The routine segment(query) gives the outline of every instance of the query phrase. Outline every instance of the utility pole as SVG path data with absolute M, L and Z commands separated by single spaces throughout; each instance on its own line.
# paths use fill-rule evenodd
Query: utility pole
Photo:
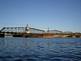
M 49 26 L 47 31 L 48 33 L 49 31 Z
M 28 31 L 28 23 L 25 28 L 25 31 Z

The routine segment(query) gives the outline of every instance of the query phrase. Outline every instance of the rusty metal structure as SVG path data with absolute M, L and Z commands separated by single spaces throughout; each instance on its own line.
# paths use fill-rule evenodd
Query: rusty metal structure
M 0 31 L 0 37 L 23 37 L 36 38 L 67 38 L 65 37 L 72 38 L 81 38 L 81 33 L 64 33 L 60 31 L 55 33 L 49 31 L 45 32 L 45 31 L 40 29 L 32 28 L 27 25 L 26 27 L 3 27 Z M 56 31 L 56 30 L 55 29 L 55 31 Z

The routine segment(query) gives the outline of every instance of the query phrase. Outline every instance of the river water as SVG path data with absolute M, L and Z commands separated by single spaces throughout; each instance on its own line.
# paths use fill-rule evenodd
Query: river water
M 0 61 L 81 61 L 81 38 L 53 38 L 49 39 L 41 38 L 17 38 L 9 37 L 11 38 L 7 37 L 9 38 L 0 38 Z

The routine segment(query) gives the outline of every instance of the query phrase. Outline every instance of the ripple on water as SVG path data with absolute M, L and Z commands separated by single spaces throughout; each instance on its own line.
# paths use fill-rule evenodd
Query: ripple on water
M 0 39 L 1 44 L 2 43 L 1 45 L 5 48 L 0 48 L 0 61 L 81 61 L 81 39 L 59 39 L 61 38 L 57 39 L 59 38 L 55 39 L 36 39 L 36 38 L 34 39 L 30 38 L 32 39 L 20 38 L 8 38 L 1 41 Z M 6 45 L 3 45 L 4 44 Z

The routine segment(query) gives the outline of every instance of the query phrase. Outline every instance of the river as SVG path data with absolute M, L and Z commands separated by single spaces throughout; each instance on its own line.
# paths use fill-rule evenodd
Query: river
M 8 37 L 4 38 L 0 38 L 0 61 L 81 61 L 81 38 L 49 38 L 51 39 L 43 38 L 20 38 L 14 37 L 16 38 L 12 37 Z

